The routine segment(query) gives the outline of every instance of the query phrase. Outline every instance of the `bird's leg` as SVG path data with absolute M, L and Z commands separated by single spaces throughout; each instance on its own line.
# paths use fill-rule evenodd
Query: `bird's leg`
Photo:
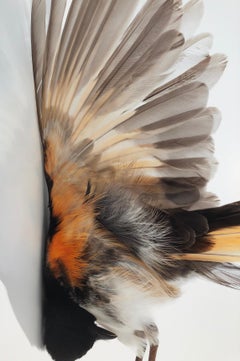
M 155 323 L 150 323 L 146 325 L 145 325 L 143 331 L 138 331 L 140 330 L 135 331 L 135 336 L 136 336 L 141 339 L 140 347 L 139 347 L 138 351 L 138 355 L 141 355 L 136 357 L 135 361 L 143 361 L 143 357 L 146 349 L 146 339 L 147 339 L 150 345 L 150 347 L 148 361 L 156 361 L 156 358 L 158 347 L 159 342 L 158 337 L 159 334 L 158 329 Z
M 152 323 L 147 325 L 146 325 L 144 329 L 144 332 L 149 342 L 150 346 L 149 356 L 148 361 L 156 361 L 156 357 L 159 343 L 158 336 L 159 333 L 156 324 Z
M 149 356 L 148 361 L 155 361 L 156 359 L 157 352 L 158 348 L 158 345 L 151 345 L 150 348 Z
M 134 333 L 140 340 L 141 341 L 139 346 L 137 354 L 141 356 L 136 356 L 136 357 L 135 361 L 143 361 L 143 357 L 145 353 L 147 344 L 146 341 L 145 335 L 144 331 L 136 330 Z

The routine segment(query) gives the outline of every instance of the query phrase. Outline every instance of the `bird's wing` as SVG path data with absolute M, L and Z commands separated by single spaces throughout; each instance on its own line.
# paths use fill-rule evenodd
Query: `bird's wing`
M 210 57 L 211 36 L 204 34 L 192 37 L 194 21 L 201 11 L 201 1 L 193 0 L 183 7 L 180 0 L 149 0 L 141 7 L 137 8 L 138 1 L 119 0 L 75 1 L 68 2 L 63 0 L 51 1 L 50 14 L 47 14 L 44 0 L 34 0 L 32 11 L 32 41 L 33 65 L 38 112 L 46 158 L 45 163 L 46 171 L 52 179 L 70 163 L 77 169 L 84 168 L 89 178 L 89 172 L 104 183 L 116 182 L 132 189 L 147 203 L 158 207 L 169 208 L 182 207 L 186 208 L 207 207 L 213 204 L 216 200 L 213 195 L 206 192 L 205 187 L 213 172 L 215 164 L 211 134 L 216 128 L 220 119 L 218 109 L 207 107 L 208 93 L 210 88 L 218 79 L 224 69 L 226 61 L 224 55 L 216 54 Z

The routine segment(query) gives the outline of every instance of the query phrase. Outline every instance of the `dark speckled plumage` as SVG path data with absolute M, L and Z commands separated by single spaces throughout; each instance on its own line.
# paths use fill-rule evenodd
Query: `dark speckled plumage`
M 62 0 L 50 1 L 50 14 L 44 0 L 33 0 L 31 32 L 33 69 L 37 109 L 44 155 L 44 166 L 49 189 L 50 224 L 44 260 L 44 342 L 52 357 L 58 361 L 72 361 L 86 353 L 98 338 L 112 338 L 115 334 L 123 343 L 135 345 L 137 361 L 142 361 L 148 343 L 150 345 L 149 361 L 155 361 L 158 344 L 158 330 L 151 315 L 152 306 L 179 294 L 178 279 L 193 273 L 202 275 L 218 283 L 239 288 L 240 271 L 238 267 L 226 262 L 239 260 L 240 207 L 237 203 L 218 209 L 215 195 L 207 192 L 206 187 L 215 169 L 214 148 L 212 135 L 220 123 L 220 112 L 207 104 L 210 89 L 220 77 L 226 65 L 226 56 L 219 54 L 210 55 L 211 37 L 206 33 L 194 36 L 193 21 L 202 11 L 201 1 L 192 0 L 183 6 L 181 0 L 147 0 L 138 10 L 139 0 L 66 1 Z M 95 319 L 106 331 L 95 326 Z

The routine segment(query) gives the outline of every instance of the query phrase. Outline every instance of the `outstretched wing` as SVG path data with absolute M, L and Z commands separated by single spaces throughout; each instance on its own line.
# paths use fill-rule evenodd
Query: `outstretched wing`
M 209 56 L 211 38 L 207 33 L 192 37 L 193 28 L 192 21 L 201 11 L 201 1 L 193 0 L 183 7 L 180 0 L 149 0 L 137 10 L 138 1 L 112 0 L 86 1 L 51 1 L 50 16 L 46 16 L 46 8 L 44 0 L 34 0 L 32 11 L 32 40 L 33 64 L 38 112 L 45 151 L 45 169 L 52 180 L 56 174 L 67 172 L 71 177 L 80 169 L 85 169 L 86 185 L 90 176 L 96 179 L 96 183 L 117 183 L 129 187 L 147 203 L 158 207 L 167 208 L 183 207 L 188 208 L 207 207 L 215 203 L 215 196 L 206 192 L 205 187 L 214 170 L 215 164 L 211 134 L 216 128 L 220 119 L 219 110 L 207 107 L 209 88 L 217 81 L 225 66 L 225 56 L 217 54 Z

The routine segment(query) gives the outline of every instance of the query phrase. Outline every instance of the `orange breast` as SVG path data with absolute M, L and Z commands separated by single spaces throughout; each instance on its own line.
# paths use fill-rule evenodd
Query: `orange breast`
M 78 239 L 69 239 L 63 230 L 55 235 L 52 239 L 49 245 L 47 255 L 47 263 L 55 277 L 58 278 L 63 276 L 63 271 L 60 265 L 63 265 L 66 275 L 71 287 L 75 287 L 79 285 L 84 276 L 87 264 L 82 258 L 88 237 L 88 234 L 84 233 L 78 234 Z
M 71 287 L 79 286 L 85 274 L 87 264 L 83 257 L 89 237 L 93 231 L 95 215 L 93 209 L 93 205 L 80 202 L 78 208 L 75 202 L 73 202 L 71 207 L 70 200 L 76 199 L 76 197 L 65 197 L 66 200 L 64 204 L 64 197 L 61 197 L 61 201 L 54 199 L 55 203 L 53 205 L 53 214 L 56 214 L 60 218 L 60 223 L 56 232 L 50 241 L 47 252 L 47 263 L 56 278 L 61 277 L 63 267 Z M 65 196 L 69 195 L 65 191 Z M 57 202 L 58 207 L 55 206 Z

